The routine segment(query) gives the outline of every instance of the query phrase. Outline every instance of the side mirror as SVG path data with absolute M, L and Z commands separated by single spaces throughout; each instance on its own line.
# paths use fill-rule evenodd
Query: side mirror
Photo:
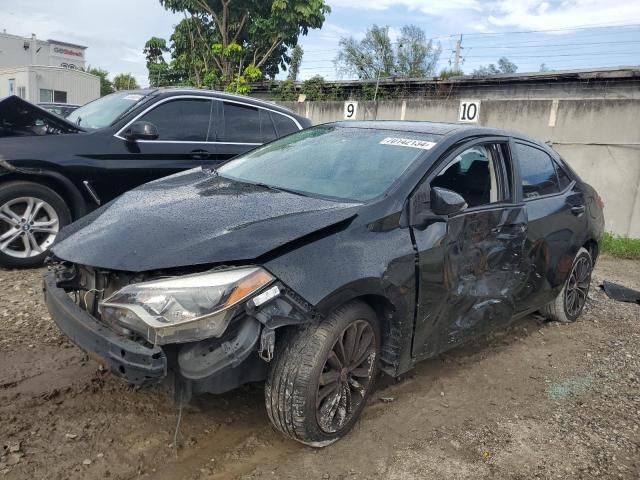
M 147 140 L 156 140 L 159 136 L 159 134 L 156 126 L 149 122 L 141 121 L 137 121 L 130 125 L 130 126 L 125 133 L 125 137 L 128 141 Z
M 434 214 L 439 215 L 446 216 L 457 213 L 467 208 L 467 204 L 464 198 L 456 192 L 447 189 L 436 187 L 432 187 L 430 194 L 430 208 Z

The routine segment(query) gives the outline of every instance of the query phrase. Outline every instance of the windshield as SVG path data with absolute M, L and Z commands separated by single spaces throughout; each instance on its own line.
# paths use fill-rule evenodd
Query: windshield
M 97 129 L 106 127 L 110 125 L 123 114 L 134 107 L 143 100 L 146 96 L 140 93 L 124 92 L 119 92 L 108 95 L 87 104 L 73 111 L 67 118 L 67 120 L 80 126 L 87 129 Z
M 366 201 L 382 195 L 409 167 L 419 157 L 435 145 L 438 135 L 396 131 L 332 126 L 321 126 L 302 131 L 276 141 L 225 164 L 217 172 L 222 176 L 237 180 L 264 184 L 277 188 L 309 194 L 349 200 Z

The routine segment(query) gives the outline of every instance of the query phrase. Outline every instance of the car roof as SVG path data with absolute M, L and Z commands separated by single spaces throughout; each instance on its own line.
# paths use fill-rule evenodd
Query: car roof
M 331 124 L 343 127 L 370 129 L 378 129 L 440 135 L 448 135 L 464 131 L 474 134 L 499 135 L 512 135 L 515 133 L 499 129 L 483 127 L 478 127 L 474 125 L 470 125 L 454 123 L 418 121 L 374 120 L 376 121 L 344 121 L 334 122 Z
M 377 129 L 401 132 L 421 133 L 425 134 L 438 135 L 445 137 L 461 134 L 463 137 L 484 136 L 505 136 L 512 137 L 530 142 L 551 150 L 550 147 L 541 141 L 519 132 L 511 130 L 478 126 L 471 124 L 421 121 L 370 120 L 372 121 L 341 121 L 329 123 L 325 125 L 333 125 L 344 127 L 367 129 Z
M 139 90 L 131 93 L 138 93 L 146 95 L 151 94 L 170 96 L 173 95 L 195 95 L 206 96 L 223 100 L 237 101 L 254 106 L 267 108 L 301 119 L 306 118 L 289 109 L 271 102 L 251 97 L 231 94 L 219 91 L 209 90 L 194 88 L 188 88 L 166 87 L 155 89 Z

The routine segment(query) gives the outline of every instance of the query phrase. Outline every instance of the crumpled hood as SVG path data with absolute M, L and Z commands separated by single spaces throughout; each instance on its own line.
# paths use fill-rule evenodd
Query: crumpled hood
M 228 179 L 202 169 L 195 169 L 149 183 L 127 193 L 64 229 L 52 249 L 55 256 L 63 260 L 95 267 L 134 272 L 197 265 L 252 260 L 294 240 L 355 216 L 361 205 L 307 197 Z
M 5 98 L 0 98 L 0 137 L 19 136 L 41 136 L 43 135 L 77 133 L 85 131 L 84 129 L 52 113 L 17 96 L 13 95 Z

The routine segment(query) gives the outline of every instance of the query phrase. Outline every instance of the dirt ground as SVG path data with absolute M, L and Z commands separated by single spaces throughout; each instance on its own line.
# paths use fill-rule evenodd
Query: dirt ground
M 286 440 L 271 428 L 264 409 L 262 385 L 249 386 L 222 396 L 201 396 L 182 413 L 176 449 L 173 444 L 179 412 L 162 392 L 152 389 L 136 390 L 99 371 L 97 364 L 59 334 L 42 303 L 39 282 L 42 271 L 0 271 L 0 479 L 212 479 L 235 478 L 346 479 L 414 479 L 640 478 L 640 306 L 615 302 L 593 287 L 587 310 L 576 324 L 562 325 L 531 317 L 514 324 L 510 329 L 419 365 L 411 374 L 397 381 L 384 378 L 360 421 L 346 439 L 320 451 Z M 602 258 L 594 275 L 594 287 L 606 278 L 640 290 L 640 262 Z

